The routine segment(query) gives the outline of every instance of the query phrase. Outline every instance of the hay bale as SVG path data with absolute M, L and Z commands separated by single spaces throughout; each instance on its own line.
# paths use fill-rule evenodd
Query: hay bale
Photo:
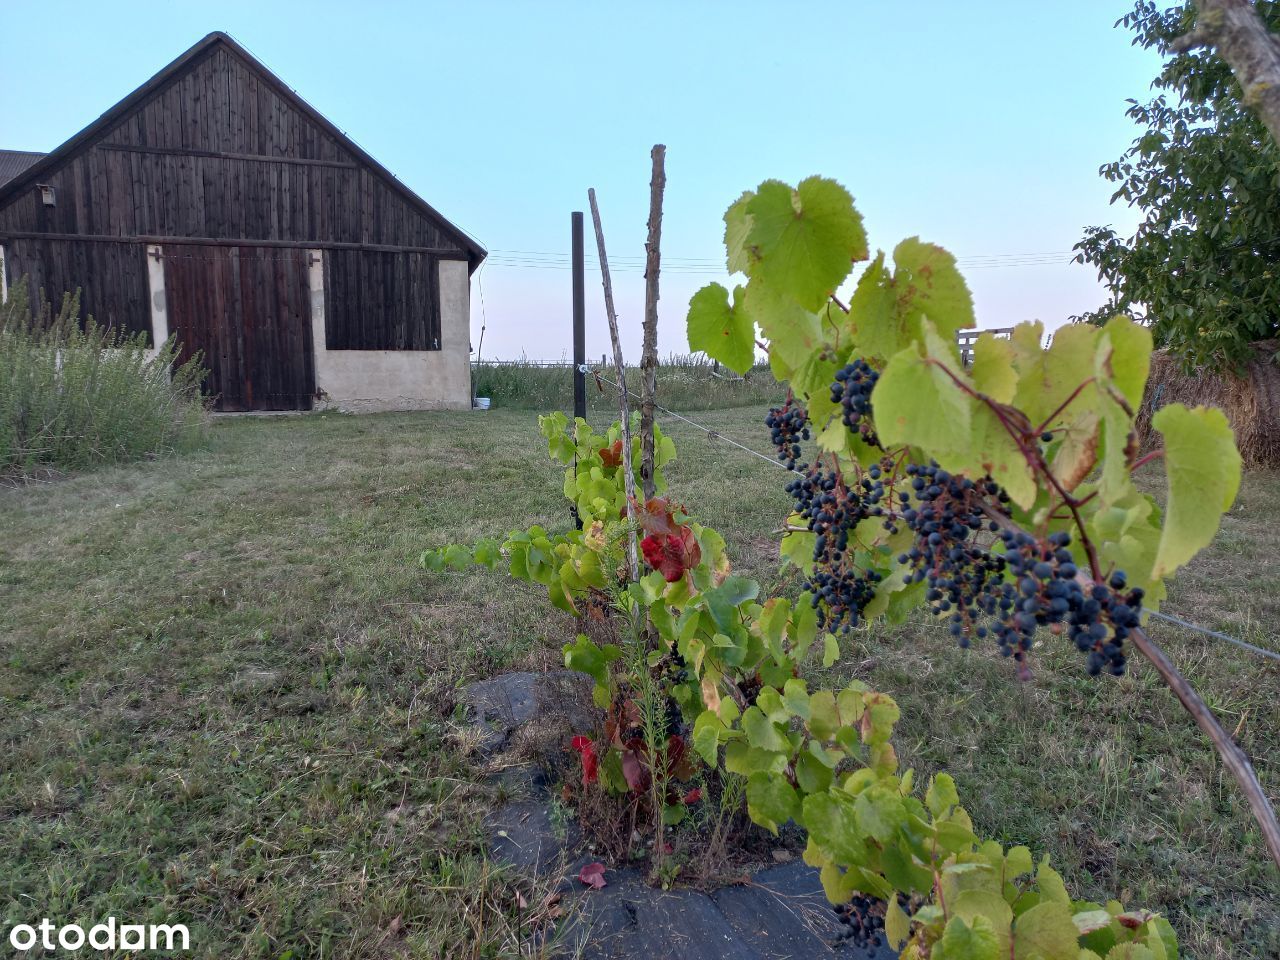
M 1223 410 L 1236 435 L 1236 443 L 1246 467 L 1280 467 L 1280 368 L 1275 359 L 1280 347 L 1280 341 L 1269 340 L 1253 343 L 1253 356 L 1238 373 L 1213 373 L 1202 370 L 1184 371 L 1178 359 L 1165 350 L 1155 351 L 1152 356 L 1151 369 L 1143 402 L 1137 417 L 1137 427 L 1144 449 L 1158 445 L 1160 436 L 1151 429 L 1151 417 L 1161 406 L 1176 402 L 1190 406 L 1216 406 Z

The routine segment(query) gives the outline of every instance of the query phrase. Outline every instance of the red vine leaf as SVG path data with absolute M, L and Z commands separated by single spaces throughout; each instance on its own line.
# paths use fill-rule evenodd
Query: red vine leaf
M 617 468 L 622 462 L 622 441 L 620 439 L 615 441 L 611 447 L 601 449 L 600 454 L 603 463 L 606 468 Z
M 679 735 L 673 735 L 669 738 L 666 750 L 666 767 L 669 776 L 679 780 L 687 780 L 694 775 L 695 769 L 692 756 L 687 749 L 687 741 Z
M 596 890 L 604 888 L 607 884 L 604 878 L 604 865 L 599 862 L 593 862 L 582 867 L 579 874 L 579 879 L 583 884 Z
M 582 766 L 582 782 L 585 787 L 596 783 L 598 779 L 598 761 L 593 742 L 587 737 L 579 735 L 572 738 L 571 743 L 571 748 L 580 754 Z
M 681 802 L 685 805 L 691 805 L 700 801 L 702 797 L 702 791 L 700 787 L 695 787 L 682 796 Z
M 652 534 L 641 541 L 641 547 L 646 563 L 652 568 L 661 572 L 666 582 L 675 582 L 681 579 L 687 570 L 698 565 L 701 559 L 701 551 L 691 529 L 687 527 L 678 527 L 678 534 L 663 536 Z
M 643 757 L 643 742 L 638 738 L 632 738 L 622 752 L 621 761 L 623 775 L 631 791 L 638 794 L 646 791 L 649 787 L 651 780 L 649 771 Z
M 633 501 L 638 522 L 646 535 L 663 537 L 679 535 L 681 529 L 675 519 L 675 512 L 681 508 L 672 506 L 666 498 L 656 497 L 643 502 Z

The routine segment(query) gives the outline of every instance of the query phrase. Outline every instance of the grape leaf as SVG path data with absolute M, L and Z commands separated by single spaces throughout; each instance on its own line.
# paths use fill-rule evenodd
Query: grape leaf
M 953 778 L 944 771 L 935 776 L 928 789 L 926 796 L 926 804 L 932 814 L 936 817 L 940 816 L 953 806 L 959 803 L 958 793 Z
M 734 289 L 734 304 L 730 304 L 728 291 L 718 283 L 712 283 L 695 293 L 690 301 L 687 322 L 688 343 L 691 351 L 701 351 L 738 373 L 745 373 L 754 363 L 755 324 L 741 307 L 742 286 Z
M 892 949 L 897 950 L 906 939 L 910 932 L 910 920 L 900 906 L 898 902 L 898 898 L 894 896 L 887 901 L 884 923 L 884 928 L 887 941 Z
M 747 273 L 750 263 L 750 258 L 747 246 L 747 239 L 750 232 L 752 220 L 747 207 L 755 194 L 747 190 L 727 210 L 724 217 L 725 225 L 724 239 L 726 250 L 726 263 L 729 273 Z
M 811 839 L 824 853 L 843 865 L 864 863 L 867 858 L 866 843 L 859 831 L 851 802 L 840 798 L 834 793 L 819 793 L 804 798 L 802 802 L 803 824 L 808 831 Z
M 923 448 L 935 457 L 948 451 L 966 452 L 972 415 L 970 398 L 964 395 L 944 370 L 920 352 L 920 345 L 907 348 L 895 355 L 883 370 L 872 395 L 876 431 L 885 447 L 907 444 Z
M 752 821 L 768 830 L 776 836 L 780 825 L 800 816 L 800 801 L 795 789 L 788 783 L 784 776 L 758 771 L 748 779 L 746 793 L 749 815 Z
M 770 364 L 776 378 L 788 381 L 812 356 L 824 347 L 820 321 L 816 315 L 761 283 L 753 282 L 747 285 L 739 307 L 750 322 L 758 325 L 769 343 Z
M 774 752 L 788 751 L 790 747 L 775 723 L 769 720 L 758 706 L 753 705 L 743 712 L 742 727 L 747 736 L 749 745 L 758 749 Z
M 1221 516 L 1234 502 L 1241 480 L 1241 459 L 1234 442 L 1234 435 L 1223 412 L 1216 408 L 1197 407 L 1191 410 L 1181 404 L 1169 404 L 1155 413 L 1151 424 L 1163 437 L 1168 485 L 1167 513 L 1152 572 L 1154 578 L 1164 578 L 1186 562 L 1211 541 L 1219 526 Z
M 959 917 L 952 917 L 945 928 L 942 938 L 933 947 L 930 954 L 931 960 L 996 960 L 1000 955 L 1000 943 L 991 920 L 980 914 L 973 916 L 971 925 Z
M 1014 927 L 1014 960 L 1078 960 L 1079 951 L 1077 930 L 1073 921 L 1069 905 L 1054 901 L 1046 901 L 1035 905 L 1019 916 Z
M 1099 365 L 1105 364 L 1104 369 L 1098 372 L 1107 374 L 1126 399 L 1131 410 L 1136 411 L 1141 403 L 1148 376 L 1153 342 L 1150 329 L 1122 316 L 1116 316 L 1103 327 L 1103 336 L 1112 349 L 1109 354 L 1099 353 Z
M 1015 395 L 1018 377 L 1014 362 L 1014 348 L 1008 340 L 997 337 L 988 331 L 979 336 L 973 349 L 973 358 L 969 373 L 976 389 L 1000 403 L 1010 403 Z
M 886 360 L 908 346 L 909 341 L 895 313 L 895 302 L 891 278 L 884 265 L 885 257 L 883 252 L 878 252 L 876 257 L 867 267 L 860 277 L 849 303 L 849 317 L 854 329 L 855 353 L 860 356 Z
M 724 723 L 713 710 L 708 709 L 703 711 L 695 720 L 692 737 L 695 751 L 699 754 L 710 767 L 716 765 L 721 732 L 726 729 Z
M 895 248 L 893 255 L 895 266 L 894 285 L 900 310 L 909 321 L 909 329 L 914 328 L 921 318 L 927 318 L 940 333 L 953 341 L 957 331 L 976 325 L 972 297 L 952 255 L 938 245 L 922 242 L 917 236 L 901 241 Z
M 1044 423 L 1064 404 L 1081 385 L 1096 376 L 1099 329 L 1085 324 L 1070 324 L 1056 331 L 1049 349 L 1032 354 L 1022 353 L 1019 358 L 1025 366 L 1021 371 L 1014 404 L 1025 413 L 1032 425 Z M 1063 410 L 1045 424 L 1049 427 L 1073 420 L 1079 412 L 1090 407 L 1094 393 L 1078 396 Z M 1015 342 L 1016 355 L 1030 346 L 1024 342 Z
M 750 217 L 747 242 L 750 258 L 749 275 L 795 301 L 807 311 L 816 311 L 848 276 L 853 260 L 866 259 L 868 254 L 865 230 L 849 193 L 834 180 L 811 176 L 794 189 L 776 179 L 764 182 L 744 206 Z
M 1038 488 L 1034 474 L 1017 442 L 993 410 L 983 402 L 975 402 L 972 406 L 970 436 L 967 447 L 936 457 L 943 466 L 954 471 L 963 471 L 976 476 L 987 473 L 1003 487 L 1015 503 L 1024 509 L 1030 509 L 1036 500 Z

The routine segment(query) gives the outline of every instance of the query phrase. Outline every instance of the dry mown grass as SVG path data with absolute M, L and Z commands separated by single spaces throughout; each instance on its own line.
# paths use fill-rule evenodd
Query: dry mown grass
M 564 526 L 557 470 L 545 460 L 532 412 L 226 420 L 216 423 L 208 452 L 0 493 L 0 744 L 9 759 L 0 775 L 0 890 L 6 927 L 46 915 L 70 923 L 114 916 L 191 924 L 197 957 L 508 957 L 540 950 L 522 902 L 541 903 L 538 891 L 484 865 L 476 817 L 492 801 L 451 735 L 458 686 L 512 667 L 553 663 L 574 626 L 533 589 L 487 573 L 430 577 L 410 561 L 420 549 L 530 525 Z M 1169 914 L 1194 957 L 1270 957 L 1280 951 L 1275 872 L 1266 866 L 1244 805 L 1193 724 L 1141 664 L 1123 680 L 1089 680 L 1073 652 L 1049 649 L 1037 661 L 1034 683 L 1019 685 L 997 655 L 954 650 L 942 630 L 923 622 L 855 635 L 843 663 L 902 702 L 901 753 L 920 769 L 951 768 L 982 831 L 1053 854 L 1081 895 L 1121 894 Z M 1176 581 L 1167 609 L 1278 649 L 1280 477 L 1252 474 L 1217 544 Z M 723 531 L 741 570 L 769 581 L 776 574 L 772 533 L 787 504 L 780 471 L 678 424 L 666 425 L 682 451 L 667 477 L 694 514 Z M 1217 642 L 1160 628 L 1154 631 L 1240 739 L 1274 797 L 1280 667 Z M 760 410 L 700 414 L 701 419 L 764 450 Z

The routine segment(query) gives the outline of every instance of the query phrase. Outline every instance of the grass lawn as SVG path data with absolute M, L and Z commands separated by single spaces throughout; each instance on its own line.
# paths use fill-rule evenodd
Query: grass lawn
M 558 469 L 545 459 L 532 412 L 497 410 L 487 413 L 220 419 L 202 453 L 0 492 L 0 890 L 5 930 L 26 922 L 188 922 L 196 957 L 495 957 L 519 955 L 514 891 L 519 882 L 485 866 L 477 817 L 489 802 L 450 736 L 459 685 L 506 669 L 554 664 L 574 625 L 534 589 L 486 572 L 430 576 L 411 561 L 421 549 L 533 524 L 566 525 Z M 943 628 L 921 621 L 892 631 L 879 627 L 852 635 L 838 669 L 893 693 L 904 707 L 898 746 L 904 761 L 926 771 L 948 767 L 981 831 L 1052 854 L 1078 896 L 1121 898 L 1168 913 L 1191 957 L 1280 956 L 1279 885 L 1236 786 L 1173 697 L 1140 661 L 1124 679 L 1089 679 L 1075 650 L 1045 649 L 1024 685 L 991 650 L 957 651 Z M 1280 476 L 1252 474 L 1215 545 L 1174 582 L 1166 609 L 1280 650 Z M 775 530 L 787 507 L 782 472 L 678 423 L 664 425 L 681 450 L 667 477 L 693 514 L 724 532 L 738 569 L 771 583 L 777 576 Z M 1274 800 L 1280 792 L 1280 665 L 1216 641 L 1157 626 L 1152 629 L 1250 755 Z M 761 408 L 706 412 L 699 419 L 765 450 Z

